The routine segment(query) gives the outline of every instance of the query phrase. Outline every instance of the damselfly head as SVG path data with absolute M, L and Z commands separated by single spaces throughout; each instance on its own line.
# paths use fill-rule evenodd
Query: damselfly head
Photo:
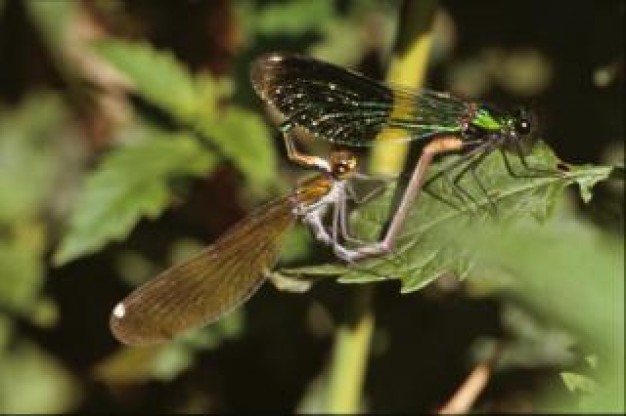
M 529 116 L 527 112 L 524 108 L 519 108 L 514 115 L 514 128 L 519 136 L 525 136 L 531 133 L 532 129 L 532 124 Z
M 340 150 L 335 150 L 331 152 L 329 159 L 330 160 L 331 172 L 333 176 L 338 179 L 345 179 L 353 174 L 356 170 L 358 166 L 358 160 L 356 155 L 352 151 L 345 149 Z
M 525 109 L 521 108 L 511 114 L 504 116 L 502 122 L 505 139 L 516 141 L 523 140 L 533 133 L 534 127 L 529 114 Z
M 505 149 L 518 154 L 529 154 L 539 138 L 538 135 L 538 126 L 536 114 L 523 108 L 520 108 L 515 111 L 502 116 L 500 120 L 502 127 L 499 137 L 500 145 Z

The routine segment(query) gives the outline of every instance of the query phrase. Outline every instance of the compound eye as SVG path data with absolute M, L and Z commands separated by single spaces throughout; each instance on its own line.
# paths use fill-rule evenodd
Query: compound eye
M 531 130 L 531 126 L 529 121 L 527 119 L 521 118 L 516 121 L 515 126 L 516 131 L 520 134 L 523 135 L 529 134 Z
M 347 171 L 347 167 L 345 162 L 339 162 L 341 163 L 337 163 L 334 168 L 334 174 L 337 175 L 341 176 L 342 175 Z

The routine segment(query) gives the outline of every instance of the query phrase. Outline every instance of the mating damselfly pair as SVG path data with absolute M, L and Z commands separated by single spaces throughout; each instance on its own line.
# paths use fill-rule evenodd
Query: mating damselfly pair
M 114 308 L 110 322 L 112 331 L 121 342 L 134 345 L 151 344 L 164 341 L 187 329 L 214 322 L 249 298 L 267 278 L 278 258 L 282 237 L 299 218 L 307 225 L 318 240 L 333 247 L 336 257 L 349 262 L 390 252 L 413 203 L 423 187 L 427 171 L 435 156 L 448 153 L 461 153 L 462 157 L 449 169 L 458 169 L 457 176 L 473 171 L 490 151 L 506 147 L 515 150 L 526 170 L 521 176 L 532 171 L 525 161 L 520 142 L 532 129 L 524 113 L 512 114 L 496 111 L 482 104 L 463 100 L 446 93 L 389 86 L 356 73 L 312 58 L 296 55 L 273 53 L 258 57 L 251 66 L 251 80 L 256 91 L 266 104 L 281 115 L 280 129 L 284 136 L 288 157 L 294 162 L 320 171 L 320 175 L 309 180 L 288 195 L 269 203 L 250 214 L 214 243 L 188 260 L 167 270 L 138 288 Z M 359 175 L 357 157 L 347 148 L 373 145 L 381 134 L 394 141 L 420 141 L 424 143 L 421 154 L 401 199 L 381 240 L 374 242 L 363 242 L 352 237 L 348 225 L 347 201 L 353 198 L 349 182 Z M 338 145 L 327 158 L 300 153 L 296 147 L 296 135 L 303 133 Z M 502 151 L 507 168 L 511 166 L 504 151 Z

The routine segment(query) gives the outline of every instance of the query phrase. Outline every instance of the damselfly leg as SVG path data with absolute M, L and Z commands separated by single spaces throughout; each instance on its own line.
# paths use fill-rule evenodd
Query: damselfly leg
M 392 217 L 384 236 L 380 241 L 368 243 L 354 248 L 348 247 L 337 242 L 337 233 L 334 225 L 333 236 L 335 252 L 342 259 L 349 262 L 353 262 L 366 257 L 375 256 L 389 253 L 393 248 L 396 240 L 414 202 L 419 194 L 424 182 L 426 172 L 434 157 L 439 154 L 458 150 L 463 146 L 463 142 L 458 138 L 451 136 L 447 136 L 432 140 L 423 150 L 398 206 Z
M 458 183 L 469 173 L 489 206 L 491 214 L 494 215 L 497 213 L 497 206 L 489 194 L 488 191 L 484 185 L 476 172 L 477 167 L 481 164 L 484 159 L 491 151 L 492 145 L 488 144 L 483 146 L 483 148 L 478 148 L 478 151 L 456 175 L 453 180 L 453 182 L 459 189 L 463 189 Z M 477 210 L 480 210 L 482 204 L 467 191 L 462 190 L 469 195 Z
M 330 172 L 331 167 L 328 161 L 323 158 L 317 156 L 305 154 L 298 151 L 295 142 L 297 139 L 293 127 L 283 133 L 283 138 L 285 143 L 288 159 L 305 167 L 311 167 L 326 172 Z
M 491 151 L 488 144 L 483 144 L 473 148 L 450 164 L 440 169 L 440 171 L 430 177 L 424 185 L 424 191 L 434 198 L 450 206 L 457 211 L 461 211 L 466 210 L 473 213 L 472 203 L 476 211 L 480 209 L 480 203 L 474 196 L 460 185 L 460 182 L 465 176 L 468 171 L 473 171 Z M 457 205 L 430 188 L 436 183 L 443 180 L 458 199 L 461 205 Z M 481 182 L 478 185 L 480 189 L 485 189 Z M 474 173 L 472 176 L 479 181 Z M 490 196 L 486 195 L 487 199 Z

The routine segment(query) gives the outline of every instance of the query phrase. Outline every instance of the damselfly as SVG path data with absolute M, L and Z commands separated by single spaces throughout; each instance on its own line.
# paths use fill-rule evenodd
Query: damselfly
M 299 217 L 310 226 L 318 239 L 330 244 L 338 240 L 340 231 L 343 238 L 350 238 L 345 230 L 339 230 L 339 220 L 349 192 L 349 180 L 357 174 L 357 158 L 351 151 L 337 150 L 331 153 L 323 173 L 307 181 L 290 194 L 261 207 L 245 218 L 214 243 L 183 263 L 176 265 L 139 287 L 114 307 L 110 319 L 110 328 L 117 339 L 129 345 L 146 345 L 162 342 L 187 329 L 208 324 L 217 320 L 252 296 L 270 274 L 279 254 L 282 238 Z M 323 222 L 328 210 L 335 206 L 333 231 L 329 234 Z
M 270 107 L 282 115 L 280 129 L 285 139 L 288 156 L 291 160 L 303 165 L 328 170 L 327 161 L 320 157 L 299 153 L 294 143 L 297 135 L 302 132 L 345 146 L 372 146 L 378 137 L 395 141 L 424 141 L 420 157 L 398 206 L 383 237 L 379 242 L 364 244 L 356 248 L 348 248 L 335 242 L 337 255 L 344 260 L 353 261 L 364 257 L 382 254 L 390 251 L 414 201 L 422 188 L 428 167 L 437 155 L 453 152 L 464 153 L 459 161 L 448 169 L 459 172 L 451 182 L 455 187 L 461 175 L 471 171 L 479 182 L 474 170 L 488 153 L 496 149 L 511 148 L 516 151 L 527 174 L 530 170 L 522 151 L 521 140 L 531 132 L 531 124 L 523 111 L 513 114 L 497 111 L 479 103 L 462 100 L 449 94 L 424 89 L 416 90 L 383 84 L 357 73 L 309 57 L 271 52 L 256 59 L 251 66 L 251 79 L 256 92 Z M 513 171 L 506 152 L 502 151 L 506 167 L 513 176 L 527 176 Z

